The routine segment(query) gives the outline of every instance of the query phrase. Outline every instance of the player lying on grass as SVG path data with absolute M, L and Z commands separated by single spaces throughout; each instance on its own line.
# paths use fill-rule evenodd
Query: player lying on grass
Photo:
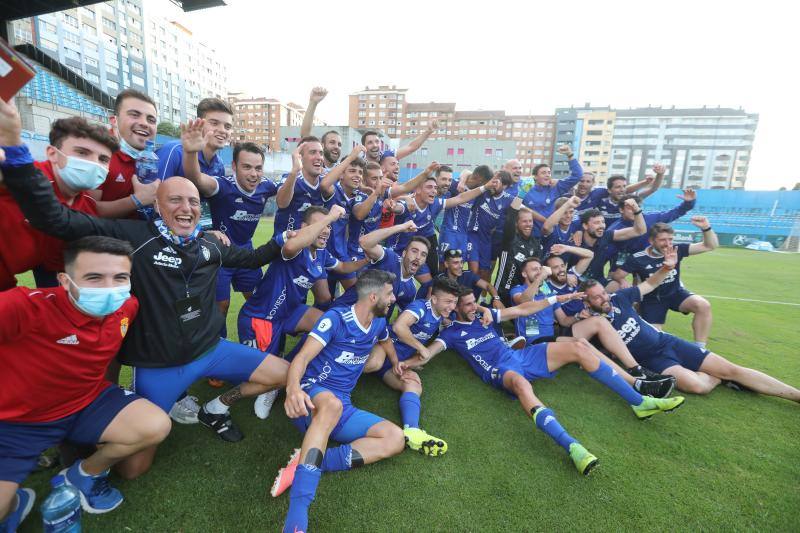
M 446 349 L 452 349 L 468 362 L 474 371 L 483 381 L 507 392 L 516 397 L 527 414 L 531 416 L 537 427 L 546 433 L 568 452 L 580 474 L 587 475 L 599 460 L 590 453 L 560 425 L 554 414 L 534 393 L 530 381 L 542 378 L 554 378 L 556 370 L 569 363 L 577 363 L 594 379 L 608 387 L 628 402 L 639 419 L 646 419 L 657 413 L 671 411 L 683 403 L 684 397 L 665 398 L 661 399 L 641 395 L 623 380 L 618 373 L 602 360 L 598 352 L 584 338 L 571 342 L 557 342 L 536 344 L 516 351 L 507 347 L 493 325 L 485 326 L 478 320 L 476 300 L 471 290 L 463 288 L 456 306 L 456 320 L 439 335 L 427 349 L 428 356 L 432 357 Z M 579 293 L 560 296 L 551 296 L 544 300 L 530 301 L 518 306 L 490 311 L 495 323 L 510 320 L 536 312 L 547 306 L 581 297 Z M 402 369 L 419 367 L 428 361 L 423 354 L 399 363 Z
M 699 394 L 707 394 L 723 381 L 736 389 L 748 389 L 752 391 L 800 402 L 800 390 L 784 383 L 759 371 L 737 365 L 718 355 L 685 340 L 659 330 L 640 317 L 633 306 L 654 290 L 669 276 L 674 276 L 678 253 L 675 247 L 664 250 L 664 262 L 657 272 L 635 287 L 620 290 L 610 295 L 601 284 L 589 279 L 580 286 L 585 293 L 585 301 L 590 310 L 607 318 L 638 362 L 654 372 L 675 376 L 679 390 Z

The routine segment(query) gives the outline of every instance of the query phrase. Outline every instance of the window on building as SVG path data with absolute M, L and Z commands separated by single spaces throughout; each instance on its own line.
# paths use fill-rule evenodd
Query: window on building
M 457 151 L 457 155 L 464 155 L 464 148 L 458 148 Z
M 454 148 L 447 148 L 447 155 L 450 156 L 454 155 Z
M 493 149 L 491 148 L 485 148 L 484 153 L 485 156 L 492 156 L 493 154 Z

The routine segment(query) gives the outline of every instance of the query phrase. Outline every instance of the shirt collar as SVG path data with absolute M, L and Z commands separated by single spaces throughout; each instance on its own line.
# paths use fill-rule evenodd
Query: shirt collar
M 87 315 L 79 310 L 72 301 L 68 294 L 67 290 L 62 287 L 53 288 L 55 296 L 55 303 L 59 310 L 64 314 L 71 324 L 78 328 L 80 328 L 94 321 L 100 321 L 100 318 Z

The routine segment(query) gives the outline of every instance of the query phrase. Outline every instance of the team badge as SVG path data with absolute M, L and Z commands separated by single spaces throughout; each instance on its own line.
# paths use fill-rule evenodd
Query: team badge
M 120 332 L 122 337 L 126 337 L 125 336 L 128 330 L 129 324 L 129 318 L 126 317 L 121 319 L 120 324 Z
M 205 246 L 201 246 L 201 251 L 203 256 L 206 261 L 209 261 L 210 259 L 210 250 Z

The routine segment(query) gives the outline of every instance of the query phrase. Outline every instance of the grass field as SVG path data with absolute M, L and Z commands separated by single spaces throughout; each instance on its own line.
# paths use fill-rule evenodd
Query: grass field
M 797 531 L 800 527 L 800 404 L 720 388 L 707 397 L 689 396 L 682 410 L 640 423 L 623 401 L 575 368 L 564 369 L 556 379 L 533 383 L 537 394 L 555 411 L 566 428 L 600 459 L 600 465 L 587 479 L 578 475 L 565 453 L 536 428 L 513 400 L 481 383 L 461 358 L 443 353 L 421 373 L 424 385 L 422 427 L 448 440 L 450 452 L 442 458 L 427 458 L 408 451 L 393 459 L 352 471 L 324 476 L 311 512 L 310 528 L 316 531 L 477 531 L 634 530 L 643 531 L 732 530 Z M 233 415 L 247 437 L 238 444 L 224 443 L 203 426 L 176 426 L 160 450 L 152 471 L 135 481 L 114 480 L 127 499 L 119 509 L 105 516 L 83 516 L 86 531 L 279 531 L 288 505 L 288 496 L 273 500 L 268 493 L 273 477 L 302 438 L 284 415 L 281 397 L 267 422 L 255 418 L 249 399 L 233 407 Z M 793 385 L 800 385 L 800 255 L 771 254 L 737 249 L 723 249 L 684 261 L 681 276 L 688 288 L 699 294 L 795 303 L 784 305 L 711 298 L 715 318 L 709 348 L 737 363 L 758 368 Z M 399 423 L 398 396 L 372 376 L 364 376 L 353 394 L 354 404 Z M 691 339 L 690 320 L 670 313 L 666 330 Z M 51 471 L 34 475 L 26 482 L 43 499 Z M 34 511 L 20 531 L 40 531 L 40 515 Z M 207 400 L 218 392 L 199 382 L 191 391 Z M 235 315 L 242 302 L 237 295 L 228 318 L 228 329 L 235 336 Z M 257 244 L 267 238 L 260 230 Z

